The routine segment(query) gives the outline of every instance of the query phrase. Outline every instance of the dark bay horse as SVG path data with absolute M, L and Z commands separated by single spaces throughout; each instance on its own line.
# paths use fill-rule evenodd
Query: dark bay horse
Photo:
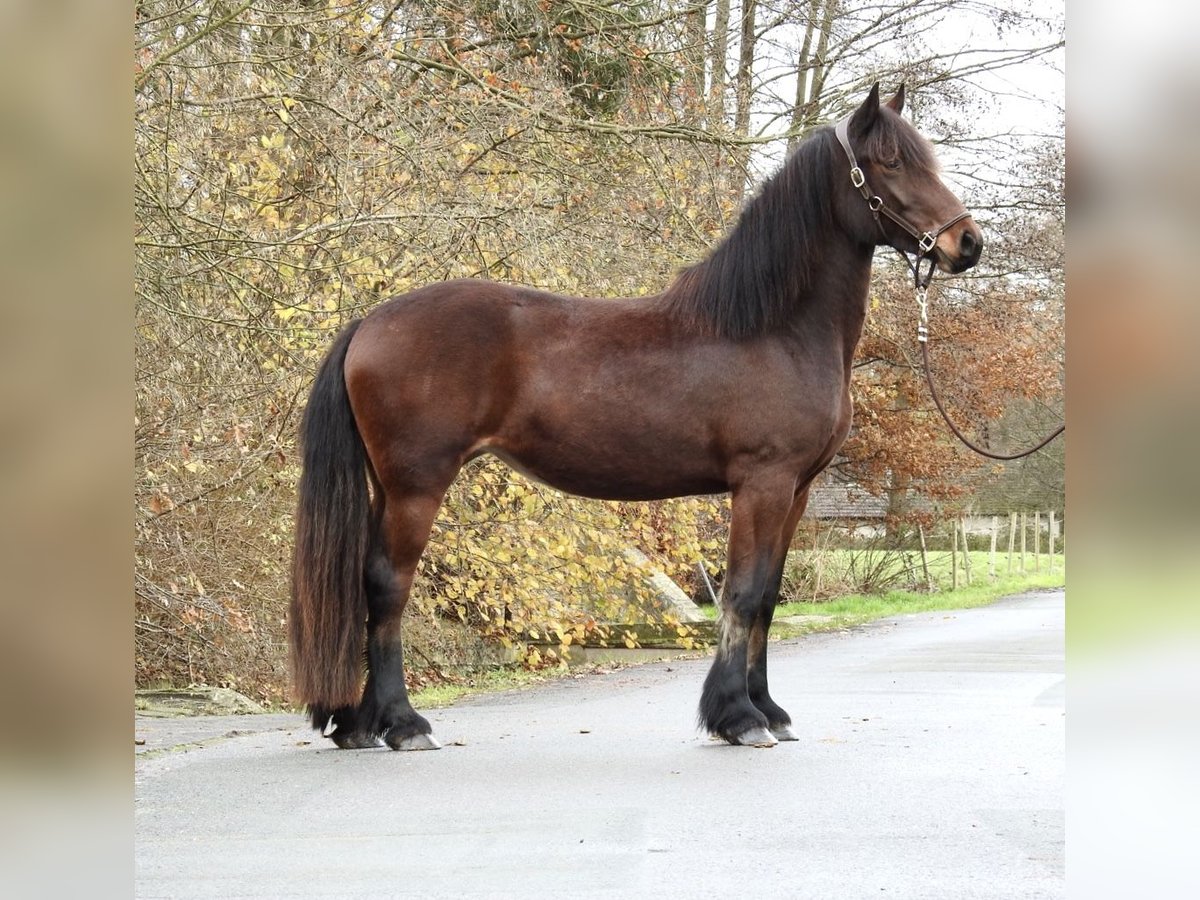
M 786 554 L 813 481 L 839 449 L 851 428 L 850 368 L 864 322 L 873 252 L 882 244 L 932 259 L 943 271 L 960 272 L 977 263 L 983 242 L 978 228 L 939 178 L 931 147 L 901 116 L 904 89 L 881 105 L 877 86 L 846 122 L 808 136 L 743 211 L 737 225 L 705 261 L 684 270 L 662 294 L 634 299 L 581 299 L 471 279 L 431 285 L 388 301 L 338 336 L 322 365 L 301 424 L 303 451 L 289 628 L 295 690 L 319 728 L 343 748 L 436 749 L 429 723 L 412 709 L 404 683 L 401 622 L 416 568 L 446 490 L 467 460 L 489 452 L 530 477 L 573 494 L 602 499 L 642 500 L 731 491 L 732 513 L 717 652 L 699 701 L 701 727 L 731 743 L 761 746 L 795 738 L 789 717 L 767 691 L 767 642 Z

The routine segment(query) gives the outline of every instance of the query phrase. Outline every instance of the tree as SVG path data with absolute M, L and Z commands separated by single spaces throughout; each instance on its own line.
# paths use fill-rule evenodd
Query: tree
M 207 3 L 183 7 L 147 1 L 138 6 L 135 105 L 136 305 L 136 647 L 138 680 L 225 683 L 276 701 L 285 695 L 283 627 L 296 471 L 293 430 L 315 367 L 334 332 L 393 293 L 442 277 L 485 276 L 581 293 L 635 294 L 654 289 L 710 242 L 730 213 L 730 198 L 708 186 L 706 148 L 686 141 L 672 70 L 646 49 L 654 40 L 678 58 L 683 10 L 632 12 L 620 4 L 367 4 Z M 645 509 L 583 504 L 530 484 L 495 464 L 480 463 L 452 489 L 425 562 L 418 607 L 466 620 L 501 639 L 519 643 L 529 629 L 569 635 L 599 618 L 616 585 L 636 581 L 620 545 L 639 545 L 679 572 L 691 572 L 699 556 L 716 556 L 714 513 L 698 500 Z

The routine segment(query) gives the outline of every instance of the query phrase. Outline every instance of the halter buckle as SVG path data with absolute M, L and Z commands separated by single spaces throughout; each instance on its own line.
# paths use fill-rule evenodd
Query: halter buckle
M 929 232 L 925 232 L 918 241 L 918 246 L 921 253 L 928 253 L 933 249 L 937 240 L 937 236 Z
M 852 184 L 855 188 L 861 189 L 865 184 L 865 175 L 859 166 L 853 166 L 850 171 L 850 176 Z

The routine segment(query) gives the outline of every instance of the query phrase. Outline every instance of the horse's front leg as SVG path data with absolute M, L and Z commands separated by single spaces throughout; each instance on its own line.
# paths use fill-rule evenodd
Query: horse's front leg
M 748 641 L 748 692 L 751 702 L 766 717 L 769 731 L 778 741 L 789 741 L 798 739 L 791 726 L 791 716 L 771 698 L 768 688 L 767 664 L 768 636 L 779 594 L 787 555 L 795 530 L 807 504 L 809 491 L 807 487 L 797 494 L 781 532 L 781 551 L 778 555 L 751 629 Z
M 770 746 L 778 742 L 771 725 L 779 726 L 752 700 L 751 689 L 758 686 L 756 658 L 762 661 L 760 697 L 765 695 L 765 638 L 769 620 L 761 621 L 765 601 L 777 597 L 781 558 L 788 548 L 782 537 L 793 506 L 794 478 L 759 479 L 734 491 L 726 575 L 720 598 L 719 641 L 716 656 L 704 684 L 699 713 L 700 724 L 712 734 L 736 745 Z

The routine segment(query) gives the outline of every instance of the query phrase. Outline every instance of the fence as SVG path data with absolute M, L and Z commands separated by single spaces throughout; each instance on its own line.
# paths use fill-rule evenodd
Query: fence
M 1065 534 L 1061 512 L 1055 510 L 992 516 L 976 516 L 943 520 L 929 528 L 897 526 L 889 530 L 871 522 L 829 519 L 813 520 L 799 536 L 785 570 L 783 596 L 815 602 L 849 594 L 881 594 L 894 589 L 929 592 L 968 585 L 981 578 L 993 579 L 1027 573 L 1052 572 L 1064 566 Z
M 973 536 L 979 542 L 985 539 L 988 552 L 988 576 L 994 579 L 997 575 L 997 549 L 1006 556 L 1006 575 L 1016 571 L 1023 574 L 1031 571 L 1035 573 L 1042 571 L 1044 546 L 1046 572 L 1053 572 L 1056 564 L 1056 553 L 1065 553 L 1065 529 L 1061 515 L 1050 509 L 1045 512 L 1009 512 L 1006 530 L 1001 524 L 1001 516 L 961 518 L 950 522 L 951 588 L 958 588 L 960 566 L 966 584 L 971 585 L 973 576 L 969 554 Z M 924 529 L 919 529 L 922 558 L 927 584 L 931 585 L 928 575 L 928 552 Z M 1004 530 L 1007 534 L 1006 546 L 998 549 L 999 539 Z

